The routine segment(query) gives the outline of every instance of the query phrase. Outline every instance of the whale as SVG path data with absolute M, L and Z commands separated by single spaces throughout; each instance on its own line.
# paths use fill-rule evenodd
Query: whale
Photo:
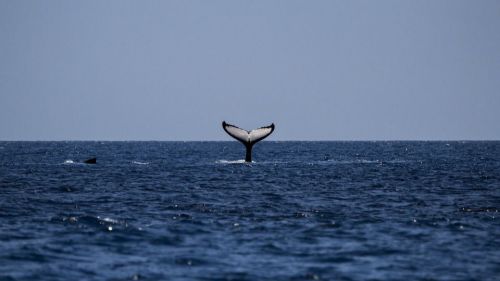
M 85 160 L 84 163 L 87 164 L 96 164 L 96 158 L 92 158 Z
M 235 139 L 242 143 L 245 146 L 246 150 L 245 162 L 252 162 L 252 151 L 253 145 L 269 136 L 274 130 L 275 126 L 274 123 L 268 126 L 260 127 L 260 128 L 249 131 L 240 128 L 234 125 L 227 123 L 223 120 L 222 125 L 225 132 Z

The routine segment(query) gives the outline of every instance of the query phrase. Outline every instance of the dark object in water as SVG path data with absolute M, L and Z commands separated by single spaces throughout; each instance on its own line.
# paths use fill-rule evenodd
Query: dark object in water
M 96 164 L 96 158 L 92 158 L 85 160 L 84 163 L 89 164 Z
M 225 131 L 232 137 L 244 144 L 246 148 L 246 153 L 245 162 L 252 162 L 251 158 L 252 149 L 253 145 L 258 142 L 262 140 L 271 134 L 274 130 L 274 123 L 268 126 L 255 129 L 251 131 L 247 131 L 233 125 L 227 123 L 223 120 L 222 126 Z

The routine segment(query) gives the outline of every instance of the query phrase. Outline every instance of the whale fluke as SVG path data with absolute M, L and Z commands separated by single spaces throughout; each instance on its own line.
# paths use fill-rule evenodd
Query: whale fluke
M 232 137 L 237 140 L 244 144 L 246 148 L 246 153 L 245 162 L 251 162 L 252 157 L 251 154 L 253 145 L 258 142 L 262 140 L 271 134 L 274 130 L 274 123 L 268 126 L 263 127 L 249 131 L 245 130 L 233 125 L 227 123 L 223 120 L 222 125 L 223 129 Z
M 96 158 L 92 158 L 85 160 L 84 163 L 89 164 L 96 164 Z

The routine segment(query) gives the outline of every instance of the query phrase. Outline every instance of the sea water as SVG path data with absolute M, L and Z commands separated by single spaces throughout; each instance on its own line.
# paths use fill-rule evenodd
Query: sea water
M 253 163 L 244 163 L 244 147 L 236 142 L 0 142 L 0 280 L 414 280 L 500 280 L 500 142 L 278 142 L 264 141 L 253 147 Z M 97 165 L 81 163 L 90 157 L 97 157 Z

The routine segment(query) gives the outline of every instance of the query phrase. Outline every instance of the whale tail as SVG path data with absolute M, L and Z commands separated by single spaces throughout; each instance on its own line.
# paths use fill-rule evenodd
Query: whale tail
M 232 137 L 237 140 L 244 144 L 246 148 L 245 162 L 251 162 L 252 156 L 252 148 L 254 144 L 262 140 L 271 134 L 274 130 L 274 123 L 268 126 L 263 127 L 249 131 L 247 131 L 236 126 L 227 123 L 223 120 L 222 125 L 223 129 Z

